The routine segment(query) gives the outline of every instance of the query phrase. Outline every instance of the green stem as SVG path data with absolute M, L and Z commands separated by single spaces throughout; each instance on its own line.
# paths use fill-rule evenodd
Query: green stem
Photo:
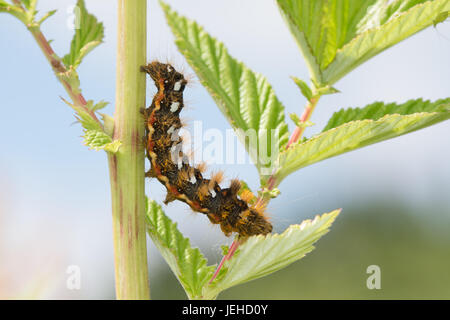
M 113 138 L 122 141 L 122 146 L 116 154 L 108 154 L 111 187 L 115 262 L 116 295 L 118 299 L 150 299 L 148 275 L 146 240 L 145 217 L 144 169 L 144 148 L 143 144 L 144 124 L 140 109 L 145 107 L 145 74 L 140 72 L 140 66 L 146 64 L 146 0 L 118 0 L 118 37 L 116 87 L 116 107 L 114 117 L 114 131 Z

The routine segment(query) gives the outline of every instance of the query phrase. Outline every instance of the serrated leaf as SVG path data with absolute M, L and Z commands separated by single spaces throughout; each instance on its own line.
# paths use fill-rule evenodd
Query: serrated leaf
M 429 112 L 415 113 L 406 115 L 390 114 L 384 116 L 377 120 L 364 120 L 352 121 L 332 129 L 326 131 L 309 139 L 305 142 L 294 145 L 281 154 L 279 159 L 278 168 L 275 174 L 277 185 L 289 174 L 299 169 L 328 158 L 366 146 L 375 143 L 389 139 L 429 126 L 445 120 L 450 119 L 450 111 L 442 112 Z
M 280 11 L 303 54 L 310 70 L 312 78 L 320 84 L 327 83 L 322 77 L 322 70 L 326 68 L 333 60 L 336 54 L 337 50 L 350 40 L 356 34 L 358 27 L 358 23 L 364 16 L 369 8 L 376 0 L 357 1 L 353 0 L 339 0 L 335 1 L 321 0 L 277 0 Z
M 342 109 L 334 113 L 323 130 L 326 131 L 339 126 L 350 121 L 370 119 L 373 120 L 377 120 L 388 114 L 395 114 L 406 115 L 415 113 L 426 112 L 432 113 L 433 112 L 444 112 L 450 109 L 449 107 L 450 103 L 450 98 L 442 99 L 432 102 L 428 100 L 424 101 L 423 99 L 413 99 L 401 104 L 393 103 L 375 102 L 363 108 L 352 108 Z
M 224 267 L 228 270 L 221 278 L 217 278 L 212 284 L 205 288 L 204 293 L 205 298 L 214 298 L 222 291 L 230 287 L 262 277 L 281 269 L 294 262 L 302 258 L 314 249 L 313 244 L 321 237 L 328 232 L 331 225 L 334 221 L 341 210 L 339 209 L 321 216 L 317 216 L 312 220 L 305 220 L 299 225 L 292 225 L 281 234 L 272 234 L 265 236 L 257 236 L 251 237 L 243 244 L 238 249 L 232 258 L 224 263 Z
M 271 173 L 272 162 L 279 150 L 283 150 L 288 140 L 288 129 L 284 117 L 284 107 L 276 96 L 274 91 L 265 77 L 248 69 L 244 64 L 231 57 L 223 44 L 211 36 L 201 27 L 196 23 L 178 14 L 167 5 L 161 1 L 162 6 L 168 22 L 175 36 L 177 46 L 217 104 L 219 108 L 231 125 L 237 131 L 239 139 L 245 146 L 252 160 L 256 165 L 260 174 L 267 174 Z M 254 134 L 257 139 L 248 139 L 244 133 Z M 275 138 L 278 133 L 278 139 L 271 137 L 271 130 L 275 130 Z
M 450 2 L 446 0 L 397 0 L 393 1 L 381 0 L 338 0 L 334 1 L 322 0 L 277 0 L 281 13 L 299 46 L 309 67 L 312 78 L 320 85 L 331 85 L 355 68 L 375 55 L 433 24 L 433 22 L 441 12 L 449 10 Z
M 115 153 L 120 149 L 121 143 L 119 140 L 112 140 L 111 136 L 102 131 L 96 130 L 86 130 L 84 136 L 85 145 L 97 151 L 100 150 L 104 150 L 108 152 Z
M 63 57 L 63 63 L 68 67 L 72 66 L 75 68 L 79 65 L 84 57 L 93 49 L 101 43 L 102 43 L 104 35 L 104 28 L 102 23 L 97 20 L 95 16 L 89 13 L 86 8 L 84 0 L 78 0 L 77 5 L 79 12 L 79 28 L 75 30 L 75 33 L 71 43 L 70 53 Z
M 447 20 L 450 16 L 450 11 L 445 11 L 447 12 L 441 12 L 433 22 L 433 27 L 435 27 L 438 25 L 436 24 L 442 23 Z
M 198 248 L 192 248 L 189 239 L 185 238 L 177 228 L 177 224 L 171 221 L 164 213 L 161 207 L 154 200 L 147 199 L 147 227 L 148 233 L 156 246 L 183 287 L 190 299 L 197 299 L 202 297 L 202 288 L 212 276 L 214 272 L 214 266 L 207 266 L 207 261 Z
M 69 102 L 63 98 L 61 98 L 65 103 L 75 110 L 77 119 L 81 124 L 84 129 L 87 130 L 103 131 L 102 125 L 92 117 L 92 116 L 87 110 L 87 109 L 75 105 Z
M 435 0 L 431 1 L 421 0 L 417 0 L 401 1 L 397 0 L 388 6 L 384 6 L 381 11 L 373 19 L 366 21 L 365 26 L 360 26 L 361 30 L 368 29 L 355 37 L 341 48 L 337 51 L 334 61 L 323 71 L 323 77 L 327 83 L 331 84 L 335 82 L 367 60 L 388 48 L 424 29 L 432 25 L 434 21 L 442 11 L 446 11 L 450 10 L 450 1 L 446 0 Z M 378 1 L 381 7 L 386 2 Z

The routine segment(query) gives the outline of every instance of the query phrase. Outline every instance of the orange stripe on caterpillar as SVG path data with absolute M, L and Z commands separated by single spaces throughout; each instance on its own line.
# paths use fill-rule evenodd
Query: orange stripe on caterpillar
M 223 172 L 218 172 L 209 179 L 202 177 L 205 169 L 204 164 L 194 167 L 189 164 L 188 157 L 181 151 L 182 138 L 177 134 L 182 125 L 179 115 L 184 106 L 183 99 L 183 92 L 187 82 L 183 75 L 175 70 L 171 65 L 155 61 L 140 69 L 149 74 L 158 89 L 151 104 L 144 112 L 146 123 L 147 156 L 151 164 L 151 170 L 146 173 L 146 177 L 156 177 L 166 188 L 168 192 L 165 203 L 177 200 L 185 202 L 195 211 L 205 214 L 213 224 L 219 224 L 223 232 L 228 236 L 234 232 L 244 237 L 260 234 L 264 235 L 272 232 L 272 226 L 264 214 L 264 208 L 249 205 L 249 201 L 253 199 L 253 195 L 247 192 L 239 199 L 238 192 L 241 186 L 239 180 L 232 180 L 229 188 L 223 188 L 219 185 L 223 178 Z

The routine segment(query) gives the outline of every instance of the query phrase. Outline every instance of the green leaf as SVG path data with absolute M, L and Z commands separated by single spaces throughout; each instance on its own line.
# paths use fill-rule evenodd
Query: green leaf
M 291 77 L 295 83 L 299 88 L 300 89 L 303 96 L 309 101 L 313 96 L 312 90 L 309 87 L 304 81 L 300 79 L 295 77 Z
M 100 150 L 104 150 L 108 152 L 115 153 L 120 149 L 121 143 L 119 140 L 112 140 L 111 136 L 102 131 L 96 130 L 86 130 L 84 136 L 85 145 L 97 151 Z
M 102 125 L 97 121 L 94 118 L 87 110 L 88 110 L 88 108 L 84 108 L 73 104 L 69 102 L 63 98 L 61 98 L 65 103 L 75 110 L 77 120 L 81 123 L 82 127 L 86 130 L 103 131 Z
M 434 21 L 442 11 L 446 11 L 450 10 L 450 1 L 446 0 L 438 0 L 428 1 L 422 0 L 410 1 L 401 1 L 397 0 L 387 7 L 382 7 L 376 15 L 366 21 L 360 30 L 365 30 L 363 32 L 339 49 L 334 60 L 323 73 L 324 79 L 330 84 L 334 83 L 348 73 L 367 60 L 388 48 L 424 29 L 432 25 Z M 379 1 L 380 6 L 383 6 L 383 2 Z
M 37 1 L 38 0 L 21 0 L 21 1 L 24 5 L 26 9 L 31 9 L 35 8 Z
M 350 121 L 370 119 L 373 120 L 377 120 L 388 114 L 394 114 L 407 115 L 415 113 L 426 112 L 430 113 L 435 112 L 444 112 L 449 110 L 450 102 L 450 98 L 442 99 L 432 102 L 428 100 L 418 99 L 410 100 L 402 104 L 390 103 L 386 104 L 382 102 L 375 102 L 363 108 L 354 108 L 342 109 L 339 111 L 334 113 L 323 130 L 326 131 L 339 126 Z
M 274 91 L 265 77 L 248 69 L 244 64 L 231 57 L 223 44 L 212 37 L 201 27 L 196 23 L 178 14 L 167 5 L 161 1 L 162 7 L 166 15 L 167 20 L 175 36 L 177 46 L 217 104 L 219 108 L 231 125 L 235 129 L 240 140 L 245 146 L 252 160 L 257 166 L 260 175 L 271 174 L 271 168 L 279 150 L 283 150 L 288 140 L 288 128 L 285 122 L 284 107 L 276 96 Z M 273 129 L 275 138 L 270 135 Z
M 303 54 L 308 65 L 313 80 L 320 84 L 327 83 L 325 79 L 322 79 L 322 72 L 331 62 L 335 57 L 337 50 L 353 38 L 357 31 L 358 27 L 358 23 L 364 16 L 369 8 L 376 0 L 357 1 L 353 0 L 339 0 L 335 1 L 321 0 L 277 0 L 280 11 Z
M 96 17 L 88 12 L 85 6 L 84 0 L 78 0 L 77 3 L 78 12 L 80 13 L 78 18 L 79 24 L 79 28 L 75 30 L 75 33 L 71 43 L 70 53 L 63 57 L 63 62 L 68 68 L 72 65 L 75 69 L 79 65 L 84 57 L 93 49 L 97 46 L 102 43 L 104 35 L 104 29 L 103 24 L 97 21 Z
M 397 0 L 389 2 L 385 0 L 368 0 L 364 1 L 346 0 L 331 1 L 327 0 L 277 0 L 281 13 L 299 46 L 304 56 L 310 71 L 312 79 L 320 85 L 332 85 L 346 74 L 375 55 L 431 25 L 441 12 L 449 10 L 450 4 L 449 0 Z
M 314 243 L 327 232 L 341 210 L 340 209 L 321 216 L 316 216 L 314 220 L 305 220 L 299 225 L 292 225 L 281 234 L 270 234 L 266 236 L 258 236 L 250 237 L 244 244 L 240 245 L 238 249 L 232 258 L 224 263 L 224 268 L 228 271 L 204 289 L 204 296 L 208 299 L 214 298 L 222 291 L 230 287 L 262 277 L 281 269 L 294 262 L 302 258 L 314 249 Z
M 438 16 L 433 22 L 433 27 L 436 27 L 437 24 L 442 23 L 450 17 L 450 11 L 445 11 L 447 12 L 441 12 Z
M 58 78 L 62 81 L 67 83 L 71 88 L 71 89 L 74 94 L 78 94 L 81 93 L 79 76 L 78 75 L 76 71 L 74 66 L 69 66 L 65 72 L 57 72 L 56 74 Z M 59 58 L 56 55 L 54 56 L 59 62 Z
M 53 10 L 49 11 L 42 16 L 37 23 L 39 24 L 37 25 L 40 25 L 46 20 L 50 17 L 54 15 L 55 14 L 57 10 Z
M 281 154 L 279 159 L 278 168 L 275 174 L 277 185 L 289 174 L 299 169 L 328 158 L 372 144 L 399 136 L 437 123 L 445 120 L 450 119 L 450 111 L 444 111 L 442 112 L 423 112 L 404 115 L 396 114 L 388 114 L 376 120 L 368 119 L 348 122 L 335 128 L 326 131 L 309 139 L 305 142 L 294 145 Z
M 113 136 L 114 128 L 114 118 L 108 115 L 109 114 L 99 113 L 101 116 L 102 117 L 104 130 L 108 135 Z
M 189 239 L 185 238 L 177 228 L 176 223 L 172 222 L 164 213 L 161 207 L 154 200 L 147 199 L 147 221 L 148 233 L 156 246 L 183 287 L 190 299 L 197 299 L 202 297 L 202 289 L 214 273 L 214 266 L 207 266 L 207 261 L 198 248 L 192 248 Z
M 106 106 L 110 103 L 102 100 L 101 101 L 94 105 L 95 104 L 90 104 L 89 107 L 90 110 L 95 112 L 96 111 L 100 110 L 106 107 Z
M 314 125 L 315 124 L 310 121 L 303 122 L 297 114 L 293 113 L 291 113 L 290 116 L 291 119 L 297 127 L 304 128 L 306 128 Z

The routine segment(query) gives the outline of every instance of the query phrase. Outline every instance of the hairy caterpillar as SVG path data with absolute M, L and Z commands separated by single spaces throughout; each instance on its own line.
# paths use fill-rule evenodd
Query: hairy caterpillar
M 151 164 L 151 168 L 145 176 L 157 178 L 167 188 L 166 204 L 174 200 L 179 200 L 185 202 L 195 211 L 205 214 L 213 224 L 219 224 L 225 235 L 229 236 L 233 231 L 244 237 L 260 234 L 264 235 L 272 232 L 272 226 L 265 216 L 263 207 L 256 205 L 248 205 L 249 201 L 254 197 L 251 192 L 245 191 L 238 195 L 241 185 L 239 180 L 232 180 L 228 188 L 222 188 L 219 184 L 223 177 L 221 173 L 215 175 L 208 179 L 204 178 L 202 174 L 205 168 L 201 165 L 194 167 L 189 164 L 188 157 L 181 151 L 182 139 L 177 133 L 182 126 L 179 115 L 184 106 L 183 101 L 183 91 L 187 83 L 183 75 L 175 70 L 171 65 L 154 61 L 146 66 L 142 66 L 141 70 L 149 74 L 153 80 L 158 90 L 153 99 L 152 103 L 144 112 L 146 124 L 146 142 L 147 156 Z

